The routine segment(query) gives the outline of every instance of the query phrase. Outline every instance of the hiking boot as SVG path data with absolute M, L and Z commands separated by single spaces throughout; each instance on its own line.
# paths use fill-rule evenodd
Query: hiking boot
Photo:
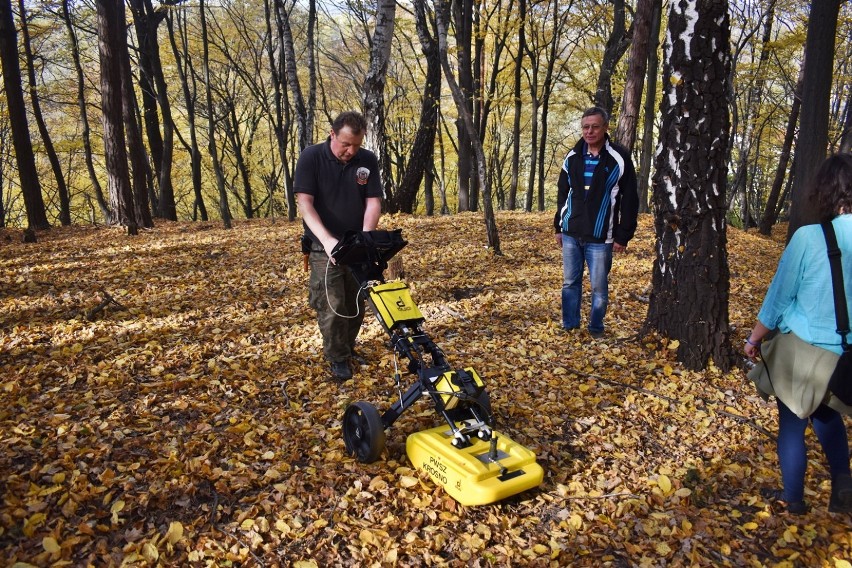
M 839 475 L 833 480 L 830 500 L 828 510 L 833 513 L 848 513 L 852 512 L 852 476 L 848 473 Z
M 332 361 L 330 364 L 331 371 L 335 378 L 341 380 L 347 380 L 352 378 L 352 373 L 348 363 L 348 361 Z
M 763 488 L 760 492 L 761 496 L 767 500 L 778 501 L 786 504 L 786 508 L 789 513 L 795 515 L 805 515 L 809 510 L 808 504 L 804 501 L 787 502 L 784 497 L 783 489 Z

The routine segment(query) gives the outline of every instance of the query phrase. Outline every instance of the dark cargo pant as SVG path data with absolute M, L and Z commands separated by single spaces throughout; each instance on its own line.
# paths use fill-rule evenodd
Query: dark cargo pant
M 323 340 L 323 351 L 326 359 L 333 362 L 346 361 L 351 357 L 357 336 L 363 323 L 365 306 L 363 301 L 358 297 L 360 286 L 348 268 L 330 264 L 327 254 L 323 251 L 312 250 L 310 254 L 310 280 L 309 305 L 316 310 L 318 324 Z

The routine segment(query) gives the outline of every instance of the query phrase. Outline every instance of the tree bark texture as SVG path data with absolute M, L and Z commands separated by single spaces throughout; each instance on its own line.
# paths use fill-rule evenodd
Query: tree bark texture
M 70 198 L 62 167 L 43 116 L 37 86 L 34 57 L 32 52 L 24 0 L 19 0 L 19 8 L 24 49 L 26 58 L 31 101 L 33 113 L 57 186 L 57 192 L 59 199 L 59 219 L 61 225 L 66 226 L 71 225 L 70 206 Z
M 799 226 L 819 222 L 818 215 L 807 196 L 812 178 L 826 156 L 828 145 L 828 131 L 830 96 L 832 80 L 837 22 L 841 0 L 813 0 L 811 4 L 805 50 L 805 64 L 799 132 L 795 149 L 795 160 L 797 167 L 793 183 L 791 213 L 787 236 L 788 241 Z
M 19 59 L 17 36 L 11 2 L 5 0 L 0 3 L 0 56 L 5 94 L 7 100 L 9 116 L 18 174 L 25 205 L 29 229 L 36 230 L 49 228 L 40 182 L 38 177 L 30 134 L 24 97 Z
M 625 0 L 612 0 L 614 11 L 613 28 L 605 48 L 604 55 L 601 65 L 595 96 L 595 104 L 605 110 L 608 114 L 612 114 L 614 103 L 612 92 L 612 79 L 616 66 L 623 56 L 631 42 L 625 26 Z
M 447 53 L 447 41 L 449 22 L 449 9 L 448 0 L 438 0 L 435 7 L 440 59 L 444 74 L 453 96 L 459 116 L 464 126 L 476 157 L 478 182 L 483 189 L 484 217 L 488 245 L 495 255 L 501 255 L 500 241 L 492 204 L 490 188 L 486 182 L 485 161 L 484 151 L 474 124 L 473 117 L 467 106 L 467 101 L 461 88 L 457 82 L 450 66 Z
M 104 219 L 107 223 L 112 217 L 107 201 L 104 196 L 102 187 L 94 167 L 91 137 L 91 130 L 89 122 L 85 96 L 85 80 L 80 55 L 79 44 L 69 8 L 69 0 L 62 0 L 62 17 L 70 40 L 72 57 L 76 75 L 76 84 L 77 90 L 76 94 L 77 104 L 80 112 L 81 130 L 81 137 L 83 142 L 85 162 L 91 185 L 99 208 Z
M 649 46 L 647 77 L 647 87 L 645 91 L 645 99 L 643 125 L 642 145 L 638 175 L 639 213 L 649 213 L 649 201 L 648 197 L 649 189 L 648 181 L 650 176 L 653 148 L 654 126 L 656 115 L 655 103 L 656 99 L 659 62 L 658 51 L 662 11 L 662 0 L 654 0 L 651 22 L 650 35 L 652 45 Z
M 215 134 L 215 111 L 212 100 L 212 87 L 210 81 L 210 65 L 208 37 L 205 4 L 204 0 L 200 0 L 200 6 L 203 52 L 203 73 L 205 85 L 205 97 L 207 112 L 208 149 L 216 179 L 219 198 L 219 208 L 224 227 L 228 229 L 232 228 L 232 218 L 225 183 L 224 175 L 219 158 Z
M 197 93 L 195 75 L 189 53 L 187 37 L 185 31 L 185 26 L 180 25 L 182 47 L 178 48 L 175 30 L 173 12 L 167 12 L 166 19 L 169 39 L 176 62 L 176 69 L 181 85 L 185 105 L 186 117 L 189 134 L 189 143 L 184 142 L 178 131 L 178 137 L 183 143 L 190 155 L 191 176 L 194 195 L 194 213 L 193 218 L 199 217 L 203 221 L 208 221 L 208 215 L 202 192 L 201 154 L 197 138 L 196 113 L 196 103 Z
M 296 122 L 299 135 L 299 149 L 302 150 L 313 143 L 313 123 L 312 112 L 306 104 L 300 83 L 295 49 L 290 21 L 290 16 L 283 0 L 275 0 L 276 11 L 283 40 L 282 48 L 284 52 L 285 64 L 285 71 L 292 98 L 292 102 L 296 117 Z
M 801 107 L 801 96 L 804 67 L 800 71 L 789 116 L 772 186 L 768 195 L 764 210 L 759 226 L 759 233 L 770 236 L 772 227 L 776 222 L 780 208 L 778 204 L 783 202 L 781 195 L 785 177 L 794 174 L 791 167 L 788 175 L 788 165 L 790 164 L 791 152 Z
M 426 60 L 426 77 L 421 104 L 419 124 L 406 168 L 395 194 L 396 211 L 413 214 L 418 191 L 425 174 L 433 168 L 435 138 L 437 131 L 441 86 L 441 67 L 437 43 L 430 33 L 426 11 L 425 0 L 414 0 L 416 26 L 422 51 Z M 427 207 L 430 211 L 434 206 L 431 202 Z
M 153 224 L 149 196 L 153 194 L 153 185 L 149 162 L 143 139 L 140 119 L 133 84 L 133 77 L 130 65 L 129 49 L 126 39 L 126 32 L 123 24 L 124 16 L 122 7 L 122 22 L 121 31 L 124 36 L 124 40 L 118 44 L 119 60 L 121 66 L 122 80 L 122 95 L 125 131 L 131 168 L 131 181 L 134 198 L 134 219 L 136 227 L 152 228 Z
M 723 370 L 731 369 L 734 358 L 728 327 L 729 275 L 726 245 L 725 197 L 727 169 L 726 156 L 729 126 L 726 86 L 730 63 L 728 5 L 722 0 L 681 0 L 671 5 L 668 21 L 663 78 L 665 89 L 661 106 L 662 122 L 660 147 L 657 154 L 653 190 L 656 213 L 656 259 L 653 270 L 651 300 L 644 329 L 653 328 L 669 338 L 679 340 L 678 359 L 689 369 L 704 369 L 711 359 Z
M 644 84 L 651 41 L 650 31 L 655 5 L 660 4 L 662 0 L 637 0 L 633 29 L 633 39 L 631 43 L 626 80 L 617 126 L 614 133 L 615 140 L 632 152 L 635 144 L 638 121 L 640 115 L 642 94 Z
M 124 4 L 106 0 L 97 0 L 98 37 L 100 61 L 100 81 L 101 89 L 105 155 L 110 203 L 110 208 L 114 216 L 111 223 L 126 227 L 129 234 L 136 234 L 138 227 L 136 223 L 134 209 L 134 198 L 131 186 L 125 135 L 122 89 L 122 73 L 120 43 L 126 43 L 124 24 Z

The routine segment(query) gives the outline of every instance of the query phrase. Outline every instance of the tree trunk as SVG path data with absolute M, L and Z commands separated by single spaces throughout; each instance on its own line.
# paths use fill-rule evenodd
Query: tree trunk
M 37 230 L 49 228 L 40 184 L 35 163 L 27 118 L 27 114 L 23 92 L 18 50 L 17 35 L 10 1 L 2 1 L 0 5 L 0 58 L 5 92 L 7 100 L 9 116 L 21 189 L 23 194 L 29 229 Z
M 637 0 L 633 26 L 633 41 L 631 42 L 626 81 L 616 129 L 614 135 L 614 139 L 630 151 L 633 152 L 635 142 L 643 89 L 647 66 L 651 37 L 650 33 L 654 7 L 662 0 Z
M 363 86 L 363 107 L 365 117 L 369 126 L 365 140 L 366 146 L 375 152 L 380 166 L 386 204 L 391 212 L 396 212 L 393 170 L 387 145 L 385 121 L 386 114 L 384 95 L 395 21 L 396 0 L 378 0 L 375 16 L 375 27 L 373 32 L 369 66 Z
M 159 25 L 165 18 L 165 11 L 155 11 L 151 0 L 131 0 L 130 3 L 139 42 L 140 85 L 142 92 L 145 122 L 151 156 L 157 180 L 158 192 L 152 200 L 157 216 L 171 220 L 177 220 L 175 199 L 171 176 L 174 148 L 174 127 L 167 87 L 159 51 L 158 32 Z M 158 120 L 158 109 L 162 116 L 162 121 Z
M 526 0 L 519 0 L 517 27 L 518 25 L 517 48 L 514 69 L 514 107 L 511 169 L 511 176 L 507 208 L 513 211 L 516 207 L 516 201 L 519 182 L 520 158 L 522 101 L 522 88 L 521 84 L 524 56 L 526 49 L 525 31 L 526 23 Z
M 77 80 L 77 103 L 80 111 L 81 135 L 83 143 L 85 160 L 90 183 L 93 189 L 98 206 L 105 221 L 109 224 L 113 216 L 105 199 L 101 185 L 94 167 L 91 139 L 91 134 L 85 97 L 85 84 L 84 75 L 80 58 L 79 44 L 73 24 L 69 7 L 69 0 L 62 0 L 62 10 L 63 20 L 70 39 L 71 49 Z
M 463 96 L 465 111 L 473 118 L 473 77 L 471 45 L 473 38 L 473 0 L 459 0 L 452 3 L 452 9 L 456 40 L 458 79 L 457 84 Z M 458 178 L 458 212 L 471 211 L 475 209 L 471 193 L 477 166 L 470 136 L 462 117 L 456 121 L 456 127 L 458 143 L 458 160 L 457 164 Z
M 56 181 L 60 210 L 59 218 L 61 225 L 66 226 L 71 225 L 70 206 L 70 198 L 59 158 L 56 152 L 42 113 L 37 87 L 35 68 L 29 33 L 24 0 L 19 0 L 19 7 L 24 48 L 26 59 L 33 114 Z
M 841 0 L 812 0 L 804 56 L 805 64 L 799 133 L 795 149 L 795 160 L 797 167 L 793 183 L 791 213 L 787 236 L 787 242 L 799 226 L 819 222 L 818 213 L 808 198 L 807 193 L 813 176 L 825 158 L 828 146 L 828 126 L 830 95 L 832 80 L 837 22 Z
M 284 52 L 285 62 L 285 70 L 295 112 L 297 127 L 299 135 L 299 149 L 302 150 L 313 143 L 313 109 L 306 105 L 299 79 L 296 55 L 292 32 L 290 24 L 290 17 L 283 0 L 275 0 L 276 10 L 283 40 L 282 48 Z M 312 53 L 313 46 L 307 47 Z
M 663 80 L 665 90 L 661 108 L 662 120 L 660 148 L 657 155 L 653 189 L 656 213 L 655 221 L 657 257 L 653 269 L 651 299 L 644 330 L 655 329 L 668 338 L 680 341 L 676 356 L 688 369 L 703 370 L 711 359 L 721 370 L 731 369 L 735 356 L 730 342 L 728 325 L 729 273 L 726 246 L 725 195 L 727 170 L 726 155 L 729 127 L 726 87 L 730 64 L 727 4 L 722 0 L 694 0 L 673 3 L 670 9 Z
M 793 98 L 790 115 L 788 121 L 774 178 L 759 226 L 759 232 L 764 235 L 771 235 L 772 227 L 776 222 L 780 210 L 779 203 L 783 202 L 780 198 L 785 177 L 788 173 L 788 164 L 790 163 L 791 151 L 795 137 L 801 105 L 801 95 L 804 77 L 804 67 L 801 67 Z M 788 174 L 792 175 L 792 167 Z
M 541 106 L 541 114 L 540 118 L 541 130 L 538 143 L 533 145 L 538 151 L 537 165 L 538 169 L 538 211 L 545 211 L 545 165 L 548 135 L 548 121 L 550 101 L 554 91 L 554 75 L 555 67 L 559 59 L 560 50 L 562 46 L 561 40 L 566 23 L 565 15 L 560 16 L 559 12 L 561 3 L 555 0 L 551 4 L 553 11 L 552 16 L 553 34 L 549 46 L 549 52 L 544 79 L 539 99 Z M 571 4 L 564 9 L 564 14 L 570 13 Z
M 659 33 L 661 25 L 662 0 L 654 0 L 651 19 L 650 36 L 652 44 L 649 49 L 647 76 L 647 86 L 645 97 L 642 144 L 638 177 L 639 213 L 649 213 L 649 182 L 653 149 L 654 125 L 656 114 L 656 99 L 657 79 L 659 64 L 658 52 L 659 40 Z
M 185 32 L 181 33 L 182 49 L 178 48 L 174 27 L 173 12 L 167 10 L 166 19 L 169 38 L 176 64 L 176 68 L 180 81 L 183 94 L 189 133 L 189 144 L 181 139 L 190 155 L 191 175 L 194 197 L 194 207 L 203 222 L 208 220 L 208 214 L 203 197 L 202 188 L 201 163 L 202 159 L 197 137 L 196 116 L 197 118 L 196 106 L 197 90 L 195 84 L 195 75 L 189 53 L 187 37 Z M 190 77 L 193 81 L 190 86 Z M 194 213 L 193 219 L 197 218 Z
M 447 39 L 450 7 L 447 0 L 438 0 L 435 5 L 438 40 L 440 58 L 445 77 L 450 88 L 459 115 L 464 124 L 468 137 L 472 143 L 478 165 L 477 172 L 480 185 L 483 189 L 484 217 L 488 245 L 496 255 L 502 255 L 499 239 L 499 235 L 494 216 L 490 187 L 486 182 L 485 161 L 485 155 L 471 114 L 467 106 L 467 101 L 450 67 L 447 52 Z
M 270 39 L 266 42 L 269 67 L 273 89 L 273 107 L 274 113 L 271 119 L 281 162 L 282 177 L 287 178 L 287 166 L 288 160 L 287 145 L 289 133 L 289 115 L 285 126 L 285 108 L 286 86 L 284 82 L 284 67 L 283 50 L 274 49 L 275 42 L 271 38 L 276 37 L 279 45 L 283 45 L 281 29 L 276 18 L 276 27 L 272 26 L 273 11 L 269 0 L 264 0 L 264 15 L 267 34 Z M 287 186 L 286 179 L 284 189 L 288 212 L 288 220 L 292 222 L 296 217 L 296 210 L 295 197 L 292 191 L 292 187 Z
M 205 98 L 207 110 L 208 151 L 210 155 L 216 179 L 219 197 L 220 214 L 225 228 L 232 229 L 232 220 L 225 183 L 224 176 L 219 158 L 215 135 L 215 111 L 212 99 L 212 90 L 210 82 L 209 47 L 206 17 L 205 0 L 200 0 L 200 16 L 202 32 L 203 62 L 203 73 L 205 85 Z
M 740 197 L 740 216 L 744 229 L 748 230 L 751 216 L 748 206 L 748 194 L 747 187 L 749 179 L 753 179 L 750 175 L 752 169 L 751 164 L 752 145 L 760 142 L 755 140 L 755 133 L 762 103 L 764 82 L 761 76 L 761 72 L 770 56 L 770 43 L 772 39 L 772 27 L 774 22 L 775 4 L 774 0 L 769 3 L 765 17 L 760 56 L 758 60 L 757 73 L 747 90 L 746 102 L 742 119 L 745 124 L 740 139 L 738 156 L 735 173 L 733 177 L 732 190 L 728 199 L 729 210 L 736 198 Z
M 413 213 L 416 196 L 424 176 L 433 169 L 435 137 L 437 133 L 438 109 L 440 104 L 441 76 L 440 60 L 437 43 L 430 33 L 425 6 L 425 0 L 414 0 L 416 26 L 427 68 L 418 128 L 407 165 L 395 195 L 397 210 L 409 214 Z M 431 214 L 434 204 L 430 191 L 426 199 L 427 214 Z
M 852 89 L 849 89 L 847 97 L 844 106 L 843 117 L 844 115 L 843 128 L 838 149 L 838 152 L 843 153 L 849 153 L 852 149 Z
M 138 231 L 134 209 L 134 195 L 131 187 L 125 136 L 122 88 L 123 84 L 120 44 L 126 45 L 124 22 L 124 4 L 107 0 L 96 0 L 97 11 L 100 65 L 100 81 L 102 97 L 102 107 L 105 155 L 111 209 L 115 216 L 113 222 L 127 228 L 128 234 L 135 235 Z
M 136 227 L 152 228 L 153 223 L 149 201 L 149 195 L 153 193 L 153 187 L 150 181 L 149 161 L 145 151 L 137 110 L 137 103 L 133 86 L 133 78 L 130 66 L 130 60 L 125 28 L 122 20 L 122 40 L 118 45 L 119 61 L 121 66 L 122 80 L 122 104 L 124 116 L 125 134 L 128 146 L 128 155 L 130 160 L 132 189 L 134 196 L 134 220 Z M 122 9 L 121 18 L 125 17 Z
M 629 32 L 625 28 L 625 0 L 612 0 L 614 11 L 613 28 L 605 48 L 604 55 L 601 65 L 595 96 L 595 104 L 611 115 L 614 104 L 611 81 L 616 67 L 630 44 Z
M 137 59 L 139 68 L 138 83 L 142 102 L 141 107 L 142 116 L 147 135 L 148 145 L 154 169 L 153 176 L 159 180 L 163 151 L 163 141 L 160 130 L 160 118 L 157 104 L 156 91 L 153 80 L 154 73 L 151 52 L 156 50 L 156 23 L 152 27 L 149 23 L 142 0 L 127 0 L 130 10 L 138 43 L 137 50 Z M 148 190 L 148 199 L 154 211 L 159 212 L 159 199 L 152 183 Z

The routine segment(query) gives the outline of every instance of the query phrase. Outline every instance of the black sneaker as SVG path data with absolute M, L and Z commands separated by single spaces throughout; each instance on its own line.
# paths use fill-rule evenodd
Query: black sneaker
M 787 502 L 784 498 L 784 494 L 783 489 L 767 488 L 763 488 L 760 492 L 762 497 L 768 500 L 781 502 L 786 504 L 787 511 L 791 514 L 796 515 L 803 515 L 809 512 L 809 507 L 805 501 Z
M 351 360 L 358 365 L 366 365 L 367 361 L 365 357 L 359 352 L 352 350 L 351 353 Z
M 849 473 L 839 475 L 832 481 L 832 490 L 828 510 L 833 513 L 848 513 L 852 512 L 852 477 Z
M 330 364 L 331 371 L 335 378 L 342 380 L 347 380 L 352 378 L 352 374 L 351 370 L 347 361 L 332 361 Z

